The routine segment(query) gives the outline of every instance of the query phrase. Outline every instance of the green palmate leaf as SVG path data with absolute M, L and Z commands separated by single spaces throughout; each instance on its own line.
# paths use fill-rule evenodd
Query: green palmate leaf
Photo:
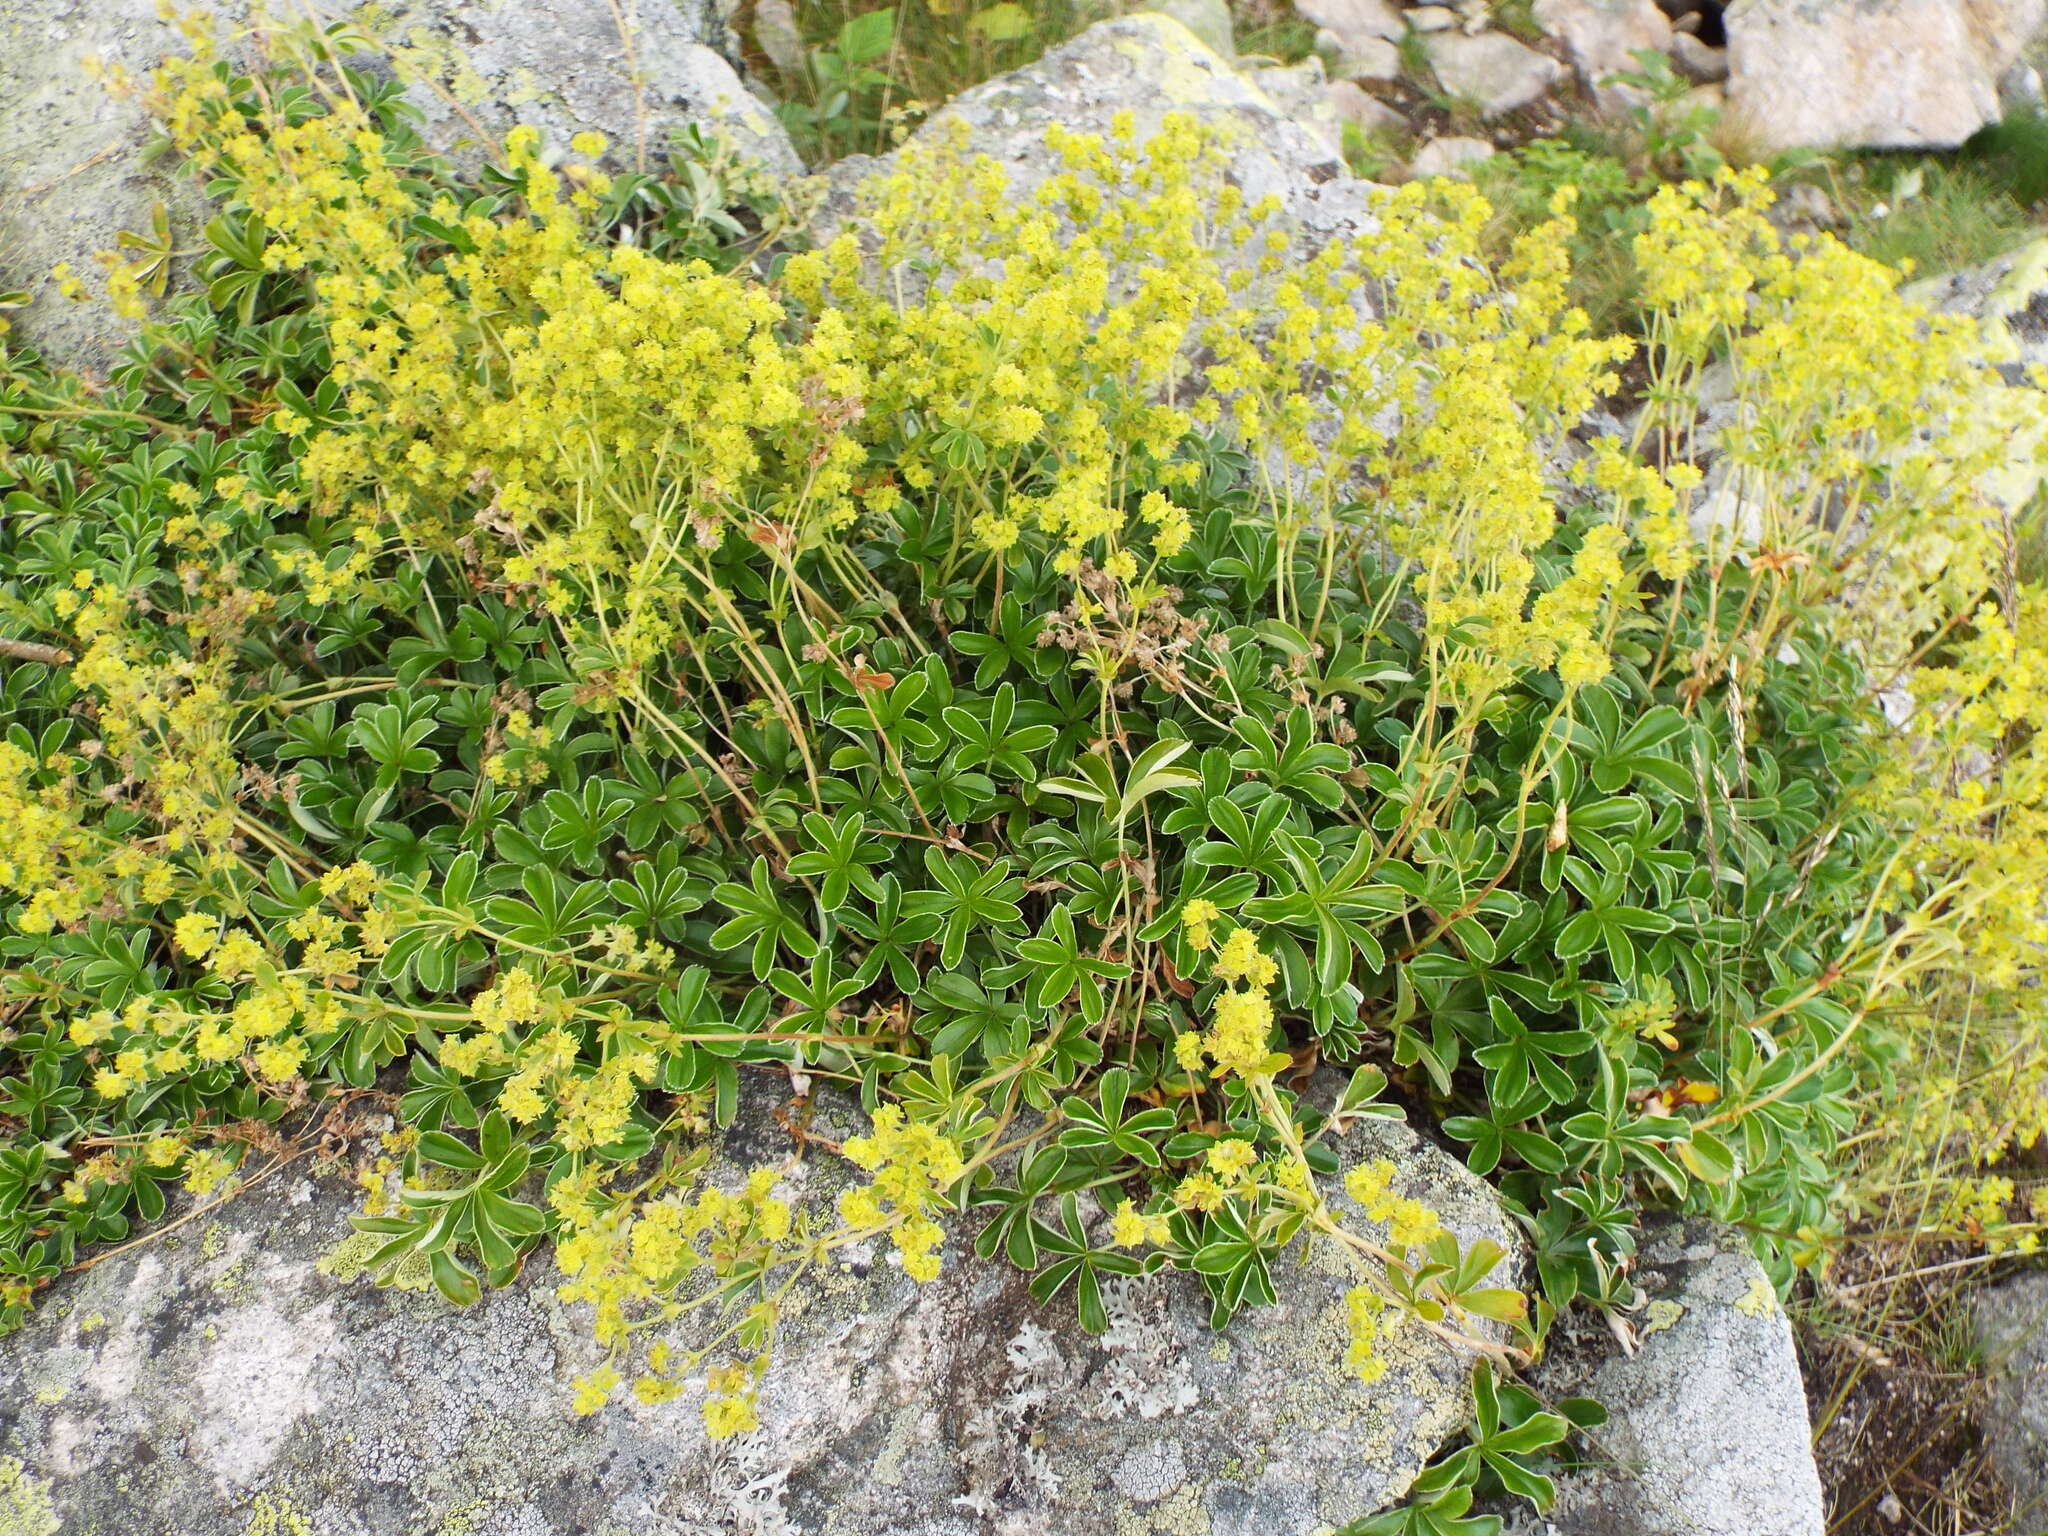
M 722 951 L 748 946 L 751 969 L 756 978 L 766 980 L 773 967 L 778 948 L 785 948 L 798 957 L 809 960 L 819 952 L 818 940 L 784 904 L 772 878 L 766 856 L 757 856 L 751 867 L 748 883 L 727 882 L 713 890 L 713 898 L 735 915 L 711 934 L 710 943 Z
M 1065 907 L 1055 907 L 1036 936 L 1019 941 L 1015 951 L 1031 975 L 1030 998 L 1036 1008 L 1049 1010 L 1081 990 L 1083 1016 L 1093 1023 L 1102 1019 L 1105 1003 L 1100 981 L 1128 974 L 1130 966 L 1084 954 L 1071 912 Z
M 1023 893 L 1023 882 L 1010 877 L 1011 863 L 1007 858 L 981 862 L 968 855 L 949 855 L 930 847 L 924 855 L 925 867 L 938 889 L 911 893 L 905 907 L 913 915 L 937 917 L 941 925 L 940 964 L 949 971 L 959 966 L 970 937 L 978 933 L 993 941 L 1020 923 L 1022 911 L 1017 900 Z
M 1080 1324 L 1084 1332 L 1095 1336 L 1107 1331 L 1109 1323 L 1101 1292 L 1101 1277 L 1138 1275 L 1141 1267 L 1136 1258 L 1114 1249 L 1094 1247 L 1082 1223 L 1075 1194 L 1061 1195 L 1059 1226 L 1036 1225 L 1031 1241 L 1045 1261 L 1028 1286 L 1034 1301 L 1044 1306 L 1072 1285 Z
M 1162 1160 L 1153 1139 L 1172 1129 L 1177 1116 L 1166 1107 L 1142 1109 L 1126 1116 L 1125 1110 L 1130 1090 L 1130 1075 L 1122 1068 L 1113 1068 L 1104 1073 L 1098 1085 L 1096 1102 L 1073 1097 L 1062 1101 L 1061 1110 L 1065 1123 L 1059 1135 L 1060 1146 L 1078 1150 L 1113 1152 L 1155 1168 Z

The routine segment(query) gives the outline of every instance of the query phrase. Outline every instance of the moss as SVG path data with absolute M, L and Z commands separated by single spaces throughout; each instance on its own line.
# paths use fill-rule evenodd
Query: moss
M 49 1483 L 30 1477 L 18 1458 L 0 1457 L 0 1536 L 54 1536 L 61 1526 L 48 1494 Z

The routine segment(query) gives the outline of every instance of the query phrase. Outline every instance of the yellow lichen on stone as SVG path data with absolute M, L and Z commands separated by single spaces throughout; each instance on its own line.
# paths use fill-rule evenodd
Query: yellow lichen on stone
M 366 1271 L 368 1259 L 388 1240 L 369 1232 L 354 1232 L 317 1260 L 314 1267 L 318 1273 L 344 1283 L 353 1281 Z
M 1639 1329 L 1639 1336 L 1645 1336 L 1666 1330 L 1673 1326 L 1685 1312 L 1684 1306 L 1667 1298 L 1658 1298 L 1650 1302 L 1646 1308 L 1644 1325 Z
M 1126 19 L 1132 24 L 1143 24 L 1153 36 L 1143 39 L 1133 36 L 1118 38 L 1116 49 L 1130 60 L 1141 75 L 1147 74 L 1148 55 L 1156 53 L 1163 65 L 1155 78 L 1162 100 L 1170 106 L 1212 100 L 1215 94 L 1213 68 L 1205 67 L 1201 56 L 1210 52 L 1181 22 L 1157 13 L 1138 13 Z
M 240 1536 L 317 1536 L 309 1519 L 289 1498 L 268 1493 L 258 1494 L 250 1507 L 251 1517 Z
M 1987 318 L 2003 319 L 2032 302 L 2035 296 L 2048 287 L 2048 237 L 2041 237 L 2022 247 L 2011 258 L 2011 266 L 1996 286 L 1986 307 Z
M 434 1536 L 479 1536 L 475 1518 L 489 1513 L 489 1501 L 479 1497 L 449 1513 L 436 1529 Z
M 1767 1277 L 1759 1272 L 1752 1277 L 1748 1290 L 1731 1305 L 1748 1316 L 1760 1318 L 1772 1315 L 1778 1310 L 1778 1298 L 1775 1290 Z

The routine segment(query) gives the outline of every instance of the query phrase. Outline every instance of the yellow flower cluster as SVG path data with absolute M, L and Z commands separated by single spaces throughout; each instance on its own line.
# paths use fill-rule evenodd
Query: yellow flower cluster
M 1228 986 L 1213 999 L 1211 1025 L 1205 1033 L 1184 1032 L 1175 1039 L 1176 1060 L 1189 1073 L 1211 1065 L 1221 1075 L 1234 1075 L 1246 1079 L 1270 1075 L 1288 1063 L 1289 1056 L 1269 1050 L 1275 1015 L 1266 991 L 1278 978 L 1277 964 L 1259 949 L 1255 931 L 1247 927 L 1234 928 L 1210 964 L 1214 979 L 1243 986 Z M 1193 902 L 1197 917 L 1184 916 L 1203 941 L 1197 948 L 1207 948 L 1209 928 L 1199 913 L 1215 914 L 1213 905 Z
M 581 1415 L 601 1408 L 624 1379 L 617 1368 L 637 1328 L 674 1318 L 681 1309 L 671 1298 L 690 1276 L 706 1271 L 716 1282 L 763 1272 L 790 1257 L 795 1220 L 791 1205 L 773 1194 L 779 1178 L 774 1169 L 756 1169 L 737 1191 L 712 1186 L 612 1199 L 603 1196 L 598 1175 L 586 1169 L 559 1182 L 549 1197 L 565 1224 L 555 1259 L 565 1279 L 557 1291 L 563 1300 L 593 1304 L 597 1339 L 611 1352 L 604 1366 L 578 1380 L 575 1408 Z M 718 1439 L 755 1427 L 754 1387 L 768 1364 L 765 1343 L 774 1326 L 774 1303 L 763 1301 L 748 1309 L 740 1337 L 760 1352 L 743 1365 L 721 1364 L 707 1369 L 703 1412 L 707 1433 Z M 705 1360 L 703 1352 L 678 1357 L 664 1341 L 647 1350 L 644 1373 L 633 1382 L 634 1395 L 648 1404 L 668 1400 L 683 1391 L 682 1375 Z
M 1174 1202 L 1181 1208 L 1209 1212 L 1219 1209 L 1231 1195 L 1249 1193 L 1255 1187 L 1260 1158 L 1252 1143 L 1242 1138 L 1233 1137 L 1218 1140 L 1206 1151 L 1203 1168 L 1184 1177 L 1173 1191 Z
M 1407 1315 L 1369 1285 L 1359 1284 L 1346 1292 L 1347 1347 L 1344 1364 L 1363 1383 L 1369 1384 L 1386 1375 L 1389 1364 L 1379 1348 L 1397 1332 Z
M 1124 1199 L 1111 1218 L 1111 1240 L 1118 1247 L 1134 1247 L 1144 1245 L 1163 1245 L 1170 1240 L 1169 1216 L 1162 1212 L 1153 1213 L 1141 1212 L 1131 1200 Z
M 1357 1165 L 1346 1174 L 1344 1182 L 1346 1193 L 1363 1208 L 1368 1219 L 1387 1225 L 1390 1245 L 1398 1251 L 1427 1244 L 1442 1231 L 1437 1214 L 1419 1200 L 1394 1194 L 1392 1183 L 1397 1169 L 1390 1160 L 1377 1159 Z
M 918 1281 L 935 1279 L 941 1266 L 937 1250 L 945 1235 L 932 1215 L 943 1207 L 947 1192 L 966 1168 L 957 1143 L 932 1125 L 907 1118 L 900 1107 L 889 1103 L 874 1111 L 872 1135 L 848 1138 L 842 1151 L 849 1160 L 875 1175 L 871 1183 L 845 1190 L 838 1201 L 839 1215 L 848 1228 L 864 1232 L 887 1227 L 905 1272 Z

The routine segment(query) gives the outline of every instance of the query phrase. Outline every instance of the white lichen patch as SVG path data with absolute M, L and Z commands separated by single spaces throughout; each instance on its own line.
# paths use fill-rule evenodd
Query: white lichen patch
M 205 1410 L 192 1437 L 202 1459 L 215 1475 L 231 1486 L 249 1486 L 265 1476 L 294 1426 L 319 1408 L 314 1368 L 338 1344 L 331 1308 L 323 1306 L 289 1319 L 264 1300 L 230 1310 L 225 1316 L 200 1371 L 198 1383 Z
M 1179 1443 L 1171 1439 L 1150 1439 L 1133 1446 L 1126 1452 L 1113 1473 L 1113 1481 L 1125 1497 L 1140 1505 L 1156 1503 L 1180 1488 L 1185 1481 L 1187 1472 L 1184 1454 Z

